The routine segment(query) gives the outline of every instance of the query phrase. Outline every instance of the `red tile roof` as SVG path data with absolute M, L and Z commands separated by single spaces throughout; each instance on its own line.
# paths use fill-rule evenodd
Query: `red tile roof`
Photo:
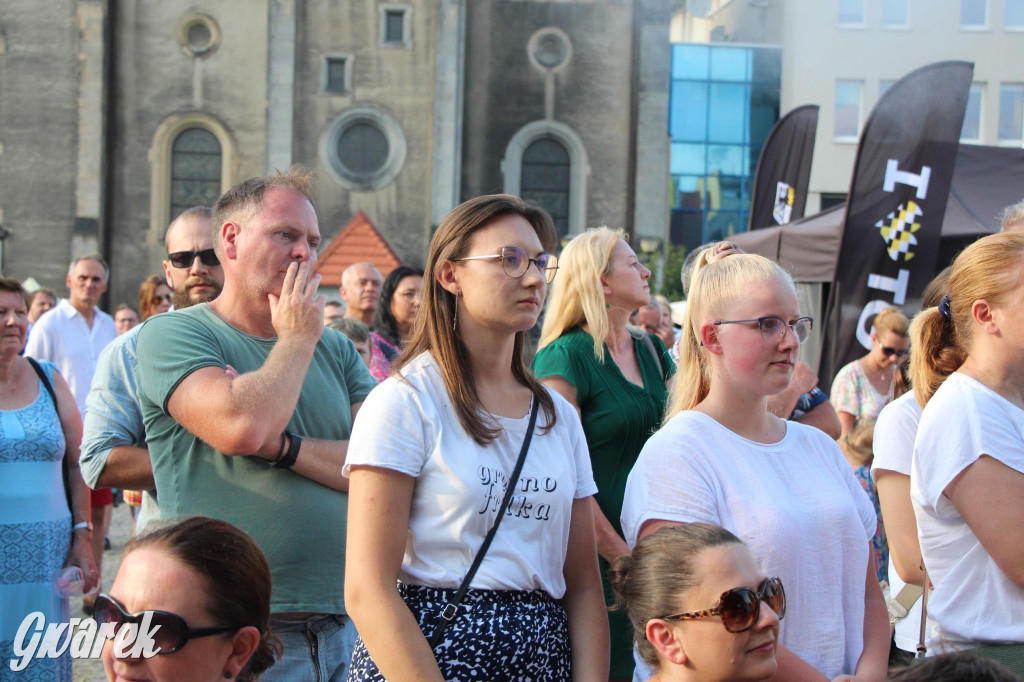
M 322 275 L 322 285 L 340 287 L 342 274 L 347 267 L 357 262 L 369 262 L 374 264 L 384 277 L 401 264 L 400 260 L 363 211 L 360 210 L 319 256 L 316 272 Z

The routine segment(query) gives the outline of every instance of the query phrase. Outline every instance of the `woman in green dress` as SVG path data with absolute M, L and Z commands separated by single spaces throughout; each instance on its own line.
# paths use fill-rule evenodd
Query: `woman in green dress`
M 559 259 L 560 273 L 553 285 L 533 369 L 537 377 L 564 396 L 579 411 L 589 448 L 597 490 L 594 513 L 596 535 L 607 602 L 612 605 L 615 599 L 606 575 L 609 563 L 629 552 L 620 527 L 620 516 L 627 477 L 646 440 L 660 425 L 667 397 L 666 382 L 676 369 L 660 338 L 629 326 L 629 314 L 650 302 L 649 271 L 638 259 L 632 248 L 624 240 L 622 231 L 599 226 L 576 237 L 565 247 Z M 633 672 L 631 624 L 621 611 L 610 613 L 611 640 L 611 680 L 630 679 Z

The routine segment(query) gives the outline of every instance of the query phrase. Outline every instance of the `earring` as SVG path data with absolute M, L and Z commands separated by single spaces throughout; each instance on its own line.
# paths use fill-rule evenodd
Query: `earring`
M 455 300 L 455 312 L 453 320 L 453 332 L 456 331 L 457 320 L 458 312 L 458 297 L 460 293 L 460 290 L 457 290 Z
M 226 679 L 230 679 L 232 678 L 232 674 L 231 673 L 226 671 L 226 672 L 223 673 L 223 677 Z

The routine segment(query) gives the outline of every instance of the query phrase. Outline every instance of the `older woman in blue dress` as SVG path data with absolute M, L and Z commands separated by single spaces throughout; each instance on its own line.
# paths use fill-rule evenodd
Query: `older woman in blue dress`
M 78 470 L 81 421 L 68 385 L 51 364 L 36 365 L 54 392 L 55 400 L 30 360 L 18 355 L 24 347 L 29 322 L 24 290 L 16 279 L 0 278 L 0 480 L 5 481 L 0 494 L 0 564 L 3 568 L 3 584 L 0 590 L 0 657 L 6 668 L 19 626 L 32 613 L 41 612 L 47 623 L 68 621 L 68 601 L 52 581 L 62 567 L 77 566 L 82 570 L 83 588 L 89 591 L 98 580 L 91 547 L 89 492 Z M 22 673 L 34 679 L 71 680 L 71 662 L 67 653 L 59 659 L 33 659 Z M 71 509 L 68 505 L 62 474 L 62 461 L 66 456 Z

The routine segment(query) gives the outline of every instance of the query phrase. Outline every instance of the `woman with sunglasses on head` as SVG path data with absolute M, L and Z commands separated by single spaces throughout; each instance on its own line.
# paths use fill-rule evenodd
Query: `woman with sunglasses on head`
M 771 679 L 777 671 L 776 650 L 780 621 L 786 614 L 786 595 L 780 578 L 767 578 L 750 553 L 734 534 L 713 524 L 693 523 L 664 528 L 647 536 L 628 554 L 616 559 L 608 573 L 617 596 L 617 608 L 625 611 L 631 622 L 639 656 L 656 673 L 649 679 L 655 682 L 751 682 Z
M 449 213 L 432 238 L 426 264 L 421 307 L 412 336 L 392 375 L 369 395 L 351 434 L 344 472 L 350 478 L 346 570 L 346 607 L 359 632 L 348 680 L 548 680 L 606 680 L 608 636 L 596 556 L 590 497 L 596 492 L 582 428 L 572 407 L 558 394 L 542 386 L 530 372 L 522 355 L 556 269 L 554 225 L 546 212 L 507 194 L 470 199 Z
M 603 578 L 611 561 L 629 553 L 619 522 L 626 479 L 646 439 L 657 429 L 667 401 L 666 382 L 676 368 L 660 339 L 628 324 L 630 312 L 648 305 L 650 298 L 648 280 L 651 274 L 623 238 L 624 232 L 599 226 L 573 238 L 561 253 L 559 277 L 553 284 L 533 370 L 543 383 L 563 395 L 581 416 L 597 488 L 593 513 Z M 612 648 L 610 679 L 629 679 L 634 671 L 629 622 L 623 613 L 609 613 Z M 614 594 L 605 578 L 605 599 L 610 604 L 614 602 Z
M 875 512 L 833 439 L 817 429 L 776 417 L 768 410 L 768 398 L 784 390 L 791 381 L 799 345 L 809 337 L 812 320 L 799 314 L 794 281 L 772 260 L 742 253 L 708 263 L 709 255 L 701 255 L 693 275 L 683 329 L 679 367 L 664 426 L 647 441 L 627 483 L 621 523 L 630 546 L 664 526 L 697 522 L 721 525 L 737 535 L 768 574 L 781 577 L 789 594 L 790 611 L 780 630 L 777 678 L 789 681 L 833 679 L 884 680 L 889 642 L 886 611 L 869 546 L 877 524 Z
M 894 375 L 901 360 L 907 355 L 910 344 L 909 333 L 909 321 L 899 308 L 889 307 L 879 312 L 874 319 L 871 336 L 872 348 L 866 355 L 840 369 L 832 383 L 830 400 L 839 417 L 841 425 L 841 438 L 847 435 L 857 422 L 876 419 L 881 410 L 892 397 Z
M 261 551 L 245 533 L 225 521 L 204 517 L 194 517 L 152 530 L 128 543 L 119 571 L 109 593 L 97 597 L 94 616 L 98 624 L 113 623 L 115 635 L 127 623 L 143 624 L 148 615 L 154 656 L 117 655 L 120 637 L 104 642 L 102 659 L 109 681 L 146 679 L 152 682 L 209 682 L 229 680 L 252 681 L 273 664 L 281 645 L 269 628 L 271 579 L 268 563 Z M 131 641 L 121 649 L 132 652 Z
M 140 323 L 144 321 L 153 315 L 171 310 L 173 299 L 173 294 L 164 277 L 157 275 L 151 275 L 140 285 L 139 294 L 139 303 Z
M 927 578 L 934 587 L 926 601 L 927 617 L 934 622 L 926 642 L 930 654 L 967 649 L 990 655 L 1011 654 L 1015 657 L 1014 673 L 1024 674 L 1024 475 L 1024 281 L 1021 276 L 1024 259 L 1024 234 L 1002 233 L 981 238 L 959 254 L 952 267 L 947 295 L 938 306 L 917 314 L 911 329 L 914 346 L 909 372 L 916 399 L 923 407 L 912 453 L 910 490 Z
M 390 272 L 383 282 L 374 322 L 374 330 L 386 341 L 397 349 L 402 348 L 411 336 L 416 317 L 420 306 L 420 296 L 423 280 L 423 271 L 409 266 L 401 265 Z

